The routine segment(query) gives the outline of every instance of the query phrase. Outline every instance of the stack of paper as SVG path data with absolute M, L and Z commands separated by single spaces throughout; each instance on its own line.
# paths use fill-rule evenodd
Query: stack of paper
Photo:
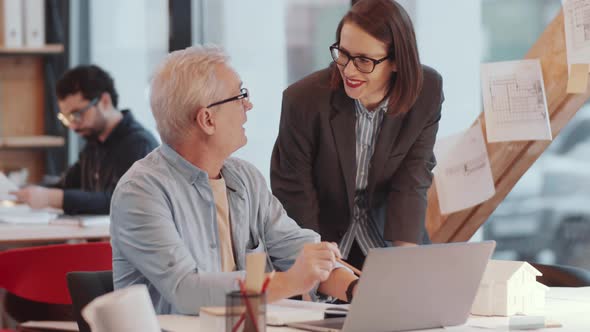
M 289 306 L 281 305 L 282 300 L 275 304 L 267 305 L 266 318 L 266 324 L 270 326 L 284 326 L 289 323 L 293 323 L 298 322 L 314 320 L 320 320 L 324 318 L 324 311 L 301 307 Z M 227 315 L 225 307 L 202 307 L 200 311 L 200 318 L 201 326 L 204 330 L 211 331 L 225 331 L 226 315 Z M 297 301 L 301 303 L 306 301 Z
M 49 222 L 57 218 L 59 214 L 59 210 L 49 209 L 35 210 L 26 205 L 0 205 L 0 222 L 15 224 L 49 224 Z
M 55 220 L 51 221 L 51 224 L 59 224 L 76 226 L 85 227 L 108 225 L 110 224 L 110 215 L 76 215 L 72 216 L 68 215 L 64 215 Z

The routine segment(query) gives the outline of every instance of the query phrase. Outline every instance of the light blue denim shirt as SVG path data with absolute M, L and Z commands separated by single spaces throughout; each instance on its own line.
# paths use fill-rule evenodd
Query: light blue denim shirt
M 242 160 L 231 158 L 226 161 L 221 171 L 226 183 L 234 252 L 238 272 L 222 272 L 215 204 L 207 173 L 191 164 L 169 146 L 164 144 L 143 159 L 135 163 L 119 182 L 113 195 L 111 206 L 111 239 L 113 254 L 113 269 L 115 290 L 135 284 L 146 284 L 157 314 L 197 314 L 201 306 L 224 305 L 226 293 L 237 289 L 236 279 L 244 276 L 246 254 L 255 251 L 266 251 L 270 267 L 283 272 L 290 268 L 305 243 L 319 242 L 320 238 L 318 234 L 310 230 L 300 228 L 286 213 L 279 201 L 271 194 L 262 175 L 254 166 Z

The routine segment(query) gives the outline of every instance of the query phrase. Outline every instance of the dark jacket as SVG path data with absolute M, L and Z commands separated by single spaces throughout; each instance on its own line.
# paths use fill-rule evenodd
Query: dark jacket
M 348 97 L 343 88 L 332 90 L 329 85 L 331 72 L 329 68 L 317 72 L 292 85 L 284 91 L 279 132 L 273 151 L 271 163 L 271 185 L 273 193 L 283 204 L 288 214 L 302 226 L 319 232 L 324 240 L 338 242 L 348 229 L 354 200 L 356 167 L 355 154 L 355 109 L 354 100 Z M 372 159 L 367 188 L 370 213 L 384 228 L 384 240 L 420 243 L 429 242 L 425 227 L 425 215 L 427 204 L 427 192 L 432 182 L 432 170 L 436 163 L 433 151 L 443 101 L 442 78 L 434 69 L 424 66 L 424 83 L 417 101 L 408 113 L 384 117 Z
M 88 141 L 79 156 L 79 160 L 67 170 L 62 179 L 59 187 L 64 189 L 63 209 L 66 214 L 109 214 L 111 197 L 118 181 L 134 162 L 144 157 L 158 145 L 152 134 L 139 124 L 128 110 L 124 110 L 122 119 L 103 143 L 96 140 Z

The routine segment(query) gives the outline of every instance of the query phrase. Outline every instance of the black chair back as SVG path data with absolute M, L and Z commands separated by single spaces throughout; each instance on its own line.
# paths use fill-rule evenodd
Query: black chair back
M 562 265 L 549 265 L 534 263 L 530 264 L 544 275 L 537 277 L 537 281 L 549 287 L 579 287 L 590 286 L 590 271 L 577 267 Z
M 76 319 L 80 332 L 92 332 L 89 326 L 82 316 L 81 311 L 87 304 L 97 297 L 113 291 L 114 290 L 113 281 L 113 276 L 112 271 L 99 271 L 95 272 L 73 272 L 67 273 L 67 279 L 69 292 L 72 299 L 72 306 L 74 318 Z

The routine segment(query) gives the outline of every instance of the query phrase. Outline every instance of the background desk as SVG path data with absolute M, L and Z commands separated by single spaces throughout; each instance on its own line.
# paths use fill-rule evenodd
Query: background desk
M 61 241 L 74 240 L 99 239 L 110 237 L 109 230 L 109 225 L 99 225 L 86 227 L 82 227 L 75 225 L 45 224 L 30 224 L 24 225 L 6 224 L 2 223 L 0 226 L 0 244 L 30 243 L 39 242 Z
M 560 323 L 564 326 L 560 328 L 550 328 L 535 330 L 535 331 L 558 332 L 571 332 L 590 331 L 590 287 L 584 287 L 582 288 L 551 288 L 547 295 L 546 315 L 548 318 Z M 424 330 L 419 330 L 425 332 L 435 332 L 444 331 L 467 332 L 508 331 L 508 317 L 485 317 L 471 316 L 466 325 L 454 327 Z M 194 316 L 166 315 L 157 317 L 163 329 L 175 332 L 206 332 L 200 329 L 199 318 Z M 67 331 L 77 331 L 77 325 L 73 322 L 63 322 L 56 325 Z M 290 332 L 299 330 L 283 327 L 267 327 L 267 332 Z M 491 326 L 497 326 L 498 328 L 492 330 Z M 40 325 L 33 324 L 31 327 Z

